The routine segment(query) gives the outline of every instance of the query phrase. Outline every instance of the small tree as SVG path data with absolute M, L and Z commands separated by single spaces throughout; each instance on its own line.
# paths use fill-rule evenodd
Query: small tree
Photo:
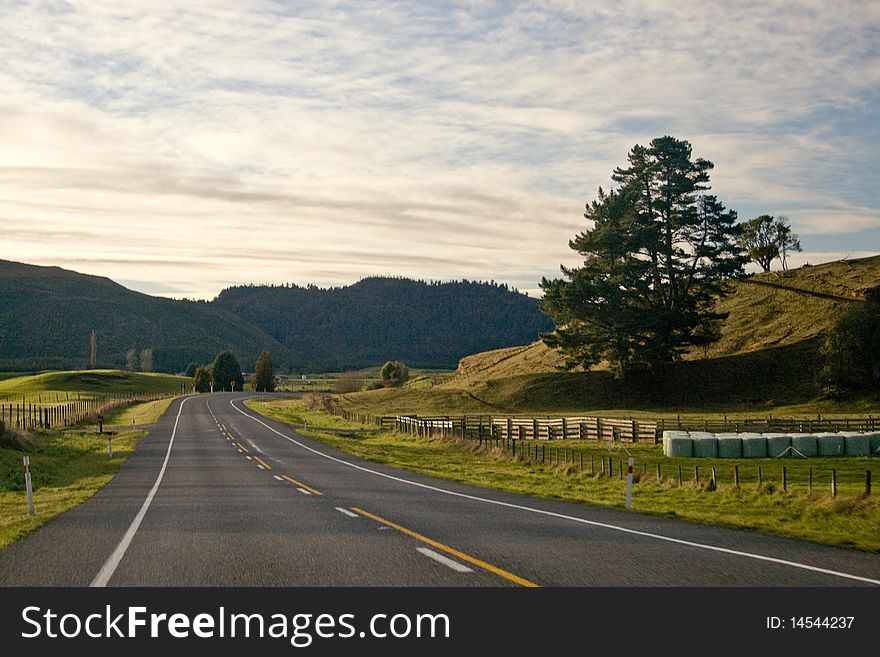
M 206 366 L 197 366 L 194 371 L 193 376 L 193 387 L 196 392 L 210 392 L 213 381 L 211 371 Z
M 409 379 L 409 372 L 407 367 L 403 362 L 395 360 L 386 362 L 380 370 L 380 378 L 384 386 L 389 387 L 393 387 L 400 386 Z
M 140 370 L 143 372 L 153 372 L 153 351 L 151 347 L 148 347 L 140 351 Z
M 195 375 L 197 369 L 203 365 L 194 361 L 189 363 L 185 370 L 184 375 L 189 378 L 193 378 Z
M 798 237 L 792 230 L 787 216 L 779 216 L 776 221 L 777 244 L 779 251 L 779 256 L 783 270 L 787 270 L 787 257 L 789 253 L 796 252 L 802 252 L 803 250 Z
M 140 363 L 137 349 L 134 347 L 130 347 L 126 353 L 126 369 L 133 372 L 140 370 Z
M 270 392 L 274 391 L 274 373 L 270 355 L 268 351 L 263 350 L 256 361 L 254 374 L 251 382 L 255 391 Z
M 235 356 L 231 351 L 225 351 L 217 355 L 212 366 L 212 376 L 214 383 L 216 389 L 222 391 L 243 390 L 244 380 L 239 362 Z
M 743 224 L 740 242 L 743 249 L 747 252 L 750 259 L 762 267 L 764 272 L 769 272 L 773 260 L 780 256 L 777 224 L 771 215 L 761 215 Z

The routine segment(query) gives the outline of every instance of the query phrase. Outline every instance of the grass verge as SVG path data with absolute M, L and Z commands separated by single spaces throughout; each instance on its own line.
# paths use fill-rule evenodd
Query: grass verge
M 147 433 L 142 430 L 125 430 L 113 434 L 113 459 L 108 458 L 107 435 L 98 435 L 92 426 L 79 426 L 63 430 L 35 433 L 24 437 L 18 449 L 0 449 L 0 548 L 10 544 L 42 525 L 58 514 L 85 501 L 111 480 Z M 116 412 L 110 419 L 116 424 L 130 424 L 133 418 L 138 425 L 155 422 L 172 402 L 171 398 L 137 405 Z M 30 456 L 36 515 L 28 516 L 21 458 L 26 455 Z
M 861 493 L 865 470 L 878 459 L 813 459 L 812 463 L 774 460 L 741 460 L 718 462 L 706 459 L 665 459 L 655 445 L 629 446 L 640 467 L 634 494 L 635 511 L 699 522 L 761 531 L 872 551 L 880 551 L 880 501 L 875 494 L 869 497 Z M 331 431 L 308 431 L 309 436 L 358 457 L 433 476 L 485 487 L 564 501 L 623 508 L 625 491 L 623 481 L 618 478 L 619 460 L 626 452 L 610 453 L 606 446 L 586 441 L 559 441 L 568 458 L 549 463 L 545 443 L 545 462 L 515 458 L 499 449 L 480 448 L 474 443 L 448 439 L 426 439 L 394 432 L 335 434 Z M 307 411 L 297 399 L 280 402 L 246 402 L 249 407 L 270 418 L 291 423 L 291 417 Z M 834 499 L 817 474 L 838 467 L 838 496 Z M 324 425 L 334 420 L 339 428 L 359 428 L 336 417 L 310 410 L 313 424 Z M 602 476 L 598 457 L 612 457 L 612 476 Z M 788 490 L 782 490 L 780 475 L 783 463 L 790 469 Z M 732 465 L 741 465 L 740 489 L 732 484 Z M 807 490 L 806 471 L 813 466 L 815 475 L 813 492 Z M 702 476 L 699 483 L 693 481 L 693 465 L 699 465 Z M 708 484 L 712 465 L 716 467 L 717 485 Z M 763 464 L 761 485 L 756 484 L 757 465 Z M 661 479 L 656 479 L 656 462 L 661 462 Z M 678 465 L 682 465 L 683 481 L 678 485 Z M 594 473 L 589 472 L 589 455 L 593 455 Z M 585 469 L 580 469 L 580 453 L 585 455 Z

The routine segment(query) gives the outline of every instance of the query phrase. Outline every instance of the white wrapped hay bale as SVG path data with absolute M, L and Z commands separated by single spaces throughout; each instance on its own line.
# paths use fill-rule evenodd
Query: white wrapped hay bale
M 693 456 L 697 458 L 717 458 L 718 452 L 718 446 L 715 434 L 704 432 L 690 432 L 690 437 L 693 443 Z
M 671 456 L 670 451 L 670 439 L 674 437 L 677 438 L 689 438 L 689 433 L 685 431 L 673 430 L 664 430 L 662 437 L 663 452 L 666 457 Z
M 742 458 L 742 441 L 740 435 L 735 433 L 716 434 L 718 455 L 721 458 Z
M 693 441 L 688 434 L 680 435 L 670 436 L 668 440 L 669 450 L 668 456 L 673 457 L 678 457 L 689 458 L 693 456 Z
M 744 458 L 767 458 L 767 440 L 762 434 L 752 433 L 740 433 L 742 449 L 742 454 Z
M 805 457 L 813 457 L 817 456 L 817 438 L 815 434 L 791 434 L 791 444 L 792 448 Z
M 868 456 L 870 453 L 870 438 L 868 434 L 856 432 L 842 432 L 841 434 L 844 438 L 844 447 L 846 456 Z
M 763 434 L 767 441 L 767 453 L 768 457 L 775 458 L 784 455 L 791 445 L 791 438 L 789 434 L 772 433 Z
M 817 435 L 817 446 L 818 456 L 822 457 L 835 456 L 843 456 L 845 453 L 845 440 L 843 435 L 835 433 L 823 433 Z

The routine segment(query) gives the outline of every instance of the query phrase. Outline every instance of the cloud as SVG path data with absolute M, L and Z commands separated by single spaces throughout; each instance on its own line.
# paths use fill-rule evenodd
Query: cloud
M 75 252 L 80 266 L 125 280 L 144 280 L 131 270 L 146 266 L 159 293 L 209 297 L 233 281 L 344 283 L 371 273 L 497 279 L 530 289 L 571 259 L 566 242 L 583 225 L 582 210 L 633 145 L 667 133 L 692 140 L 696 154 L 715 161 L 714 186 L 720 198 L 747 218 L 753 213 L 790 214 L 795 230 L 808 236 L 851 231 L 857 249 L 859 232 L 880 226 L 875 170 L 880 72 L 876 42 L 880 11 L 873 2 L 703 3 L 698 6 L 634 0 L 614 4 L 567 2 L 394 3 L 286 2 L 120 3 L 93 1 L 0 4 L 0 210 L 6 230 L 6 256 L 54 265 Z

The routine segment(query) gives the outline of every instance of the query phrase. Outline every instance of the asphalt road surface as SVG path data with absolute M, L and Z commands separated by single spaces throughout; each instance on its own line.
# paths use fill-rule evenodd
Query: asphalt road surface
M 85 503 L 58 516 L 37 531 L 0 552 L 0 585 L 121 586 L 672 586 L 880 586 L 880 555 L 748 532 L 505 493 L 441 480 L 364 461 L 302 436 L 288 426 L 267 419 L 243 406 L 244 395 L 219 393 L 176 400 L 110 484 Z

